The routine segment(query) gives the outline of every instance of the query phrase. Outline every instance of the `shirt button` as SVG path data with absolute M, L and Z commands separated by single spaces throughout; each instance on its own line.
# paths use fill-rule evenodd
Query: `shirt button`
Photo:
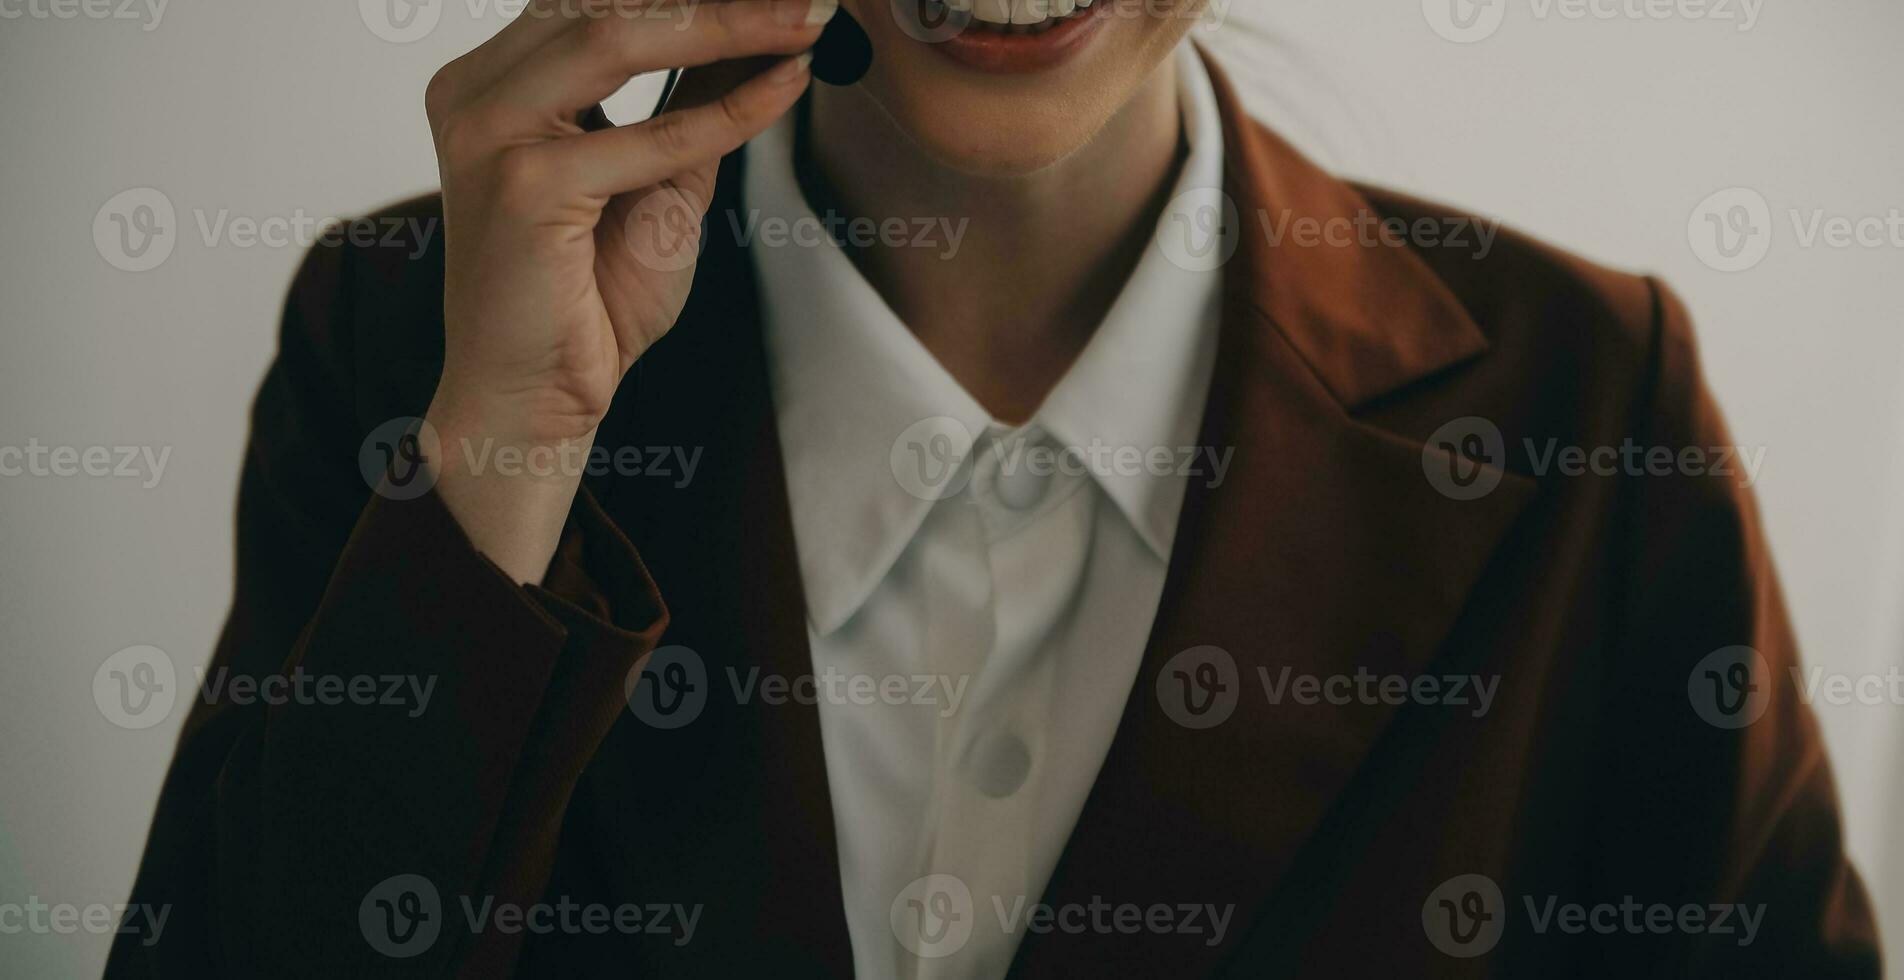
M 1015 794 L 1026 782 L 1032 763 L 1030 751 L 1023 739 L 1014 735 L 1001 735 L 990 739 L 977 755 L 974 775 L 978 790 L 989 798 L 1002 799 Z

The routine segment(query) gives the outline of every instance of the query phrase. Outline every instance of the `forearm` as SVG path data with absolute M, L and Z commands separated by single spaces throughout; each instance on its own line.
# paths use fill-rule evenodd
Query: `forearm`
M 536 901 L 553 853 L 546 829 L 556 824 L 596 746 L 625 708 L 621 681 L 656 642 L 667 617 L 639 559 L 590 499 L 580 500 L 555 562 L 600 560 L 599 574 L 552 573 L 551 582 L 599 581 L 601 594 L 516 586 L 475 553 L 437 497 L 371 501 L 325 586 L 323 601 L 292 645 L 263 625 L 286 599 L 259 590 L 235 609 L 212 669 L 251 680 L 297 676 L 366 698 L 290 698 L 279 704 L 207 701 L 195 711 L 166 784 L 134 898 L 170 913 L 163 930 L 120 936 L 108 974 L 117 977 L 439 975 L 450 966 L 506 974 L 520 936 L 492 931 L 454 931 L 416 941 L 418 954 L 392 958 L 391 938 L 365 932 L 359 909 L 405 881 L 422 880 L 447 910 L 465 898 L 523 907 Z M 243 572 L 262 584 L 270 572 Z

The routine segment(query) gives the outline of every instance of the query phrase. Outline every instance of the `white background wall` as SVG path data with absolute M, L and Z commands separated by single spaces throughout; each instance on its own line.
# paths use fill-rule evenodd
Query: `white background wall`
M 351 2 L 180 0 L 155 20 L 0 18 L 0 445 L 171 447 L 162 481 L 0 477 L 0 903 L 124 901 L 180 716 L 149 732 L 118 729 L 93 705 L 93 674 L 109 654 L 140 643 L 164 648 L 184 670 L 206 657 L 228 598 L 233 497 L 248 400 L 273 348 L 272 327 L 299 249 L 204 241 L 198 219 L 351 215 L 430 187 L 436 177 L 419 101 L 430 72 L 504 23 L 494 0 L 440 0 L 437 29 L 410 45 L 380 40 Z M 1832 670 L 1861 675 L 1904 661 L 1904 407 L 1897 392 L 1904 365 L 1904 247 L 1804 248 L 1785 214 L 1882 215 L 1904 206 L 1904 119 L 1896 109 L 1895 49 L 1904 37 L 1904 7 L 1891 0 L 1765 4 L 1752 27 L 1707 18 L 1568 20 L 1539 0 L 1491 0 L 1505 19 L 1486 40 L 1460 45 L 1436 35 L 1417 0 L 1235 0 L 1230 16 L 1266 22 L 1277 44 L 1247 57 L 1267 113 L 1338 168 L 1495 216 L 1602 261 L 1666 275 L 1701 322 L 1707 366 L 1742 444 L 1768 447 L 1760 495 L 1807 657 Z M 1904 934 L 1904 854 L 1886 844 L 1899 810 L 1891 756 L 1900 743 L 1897 707 L 1821 708 L 1840 778 L 1853 850 L 1895 937 Z M 1777 219 L 1770 254 L 1752 271 L 1725 275 L 1702 264 L 1689 245 L 1687 221 L 1710 193 L 1737 185 L 1757 189 Z M 109 266 L 93 242 L 94 216 L 114 194 L 141 186 L 160 189 L 179 211 L 177 249 L 159 269 L 132 275 Z M 105 936 L 0 935 L 0 972 L 10 976 L 96 976 L 105 956 Z M 0 13 L 31 11 L 27 0 L 0 0 Z

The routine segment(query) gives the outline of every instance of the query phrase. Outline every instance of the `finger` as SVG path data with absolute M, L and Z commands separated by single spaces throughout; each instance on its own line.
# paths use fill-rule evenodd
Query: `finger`
M 768 56 L 720 61 L 684 71 L 668 106 L 670 112 L 713 103 L 749 79 L 765 71 L 781 59 Z
M 730 0 L 717 3 L 672 4 L 648 8 L 652 16 L 635 19 L 605 18 L 578 23 L 529 54 L 483 98 L 494 100 L 497 108 L 568 117 L 617 92 L 633 76 L 670 67 L 695 66 L 759 55 L 794 55 L 811 47 L 838 0 Z
M 583 14 L 580 6 L 571 0 L 531 0 L 515 19 L 480 45 L 444 67 L 432 84 L 445 92 L 442 97 L 452 108 L 469 103 L 480 97 L 532 52 L 570 28 Z M 600 0 L 610 11 L 652 0 Z
M 471 85 L 481 90 L 499 81 L 538 48 L 584 23 L 600 20 L 617 20 L 629 23 L 671 23 L 691 20 L 699 6 L 721 3 L 728 0 L 530 0 L 520 14 L 504 28 L 466 56 L 471 63 Z
M 797 102 L 810 80 L 809 55 L 780 60 L 711 102 L 687 106 L 641 123 L 523 147 L 525 151 L 558 155 L 554 168 L 572 187 L 592 196 L 608 197 L 652 185 L 680 172 L 717 161 L 769 127 Z
M 712 102 L 747 79 L 762 72 L 781 59 L 770 56 L 721 61 L 683 72 L 673 92 L 667 100 L 661 111 L 675 111 Z M 590 132 L 611 129 L 619 125 L 609 117 L 601 104 L 596 103 L 578 115 L 579 129 Z M 645 120 L 631 120 L 637 123 Z

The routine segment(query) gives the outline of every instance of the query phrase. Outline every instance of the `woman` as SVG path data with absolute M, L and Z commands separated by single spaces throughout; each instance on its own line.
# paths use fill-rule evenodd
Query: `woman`
M 1203 11 L 1193 0 L 1072 5 L 977 0 L 967 11 L 845 0 L 876 54 L 858 85 L 812 88 L 807 58 L 834 0 L 732 0 L 702 5 L 540 5 L 436 76 L 426 96 L 445 192 L 401 212 L 445 221 L 448 245 L 414 262 L 399 248 L 319 248 L 293 286 L 278 359 L 260 392 L 242 491 L 237 598 L 214 665 L 248 678 L 409 679 L 433 697 L 198 704 L 168 781 L 133 900 L 173 910 L 164 933 L 122 936 L 110 972 L 127 976 L 549 975 L 962 977 L 1104 975 L 1877 975 L 1870 912 L 1845 857 L 1817 728 L 1785 677 L 1796 655 L 1751 502 L 1735 477 L 1674 462 L 1729 442 L 1699 376 L 1684 310 L 1664 288 L 1508 235 L 1477 250 L 1465 215 L 1329 178 L 1244 114 L 1222 73 L 1184 39 Z M 593 108 L 633 74 L 696 65 L 661 118 L 614 128 Z M 1574 449 L 1603 468 L 1544 463 Z

